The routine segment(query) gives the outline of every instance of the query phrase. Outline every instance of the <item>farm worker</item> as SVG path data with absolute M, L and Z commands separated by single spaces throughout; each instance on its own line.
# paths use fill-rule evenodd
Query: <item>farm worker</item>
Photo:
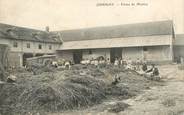
M 53 66 L 57 68 L 58 66 L 58 65 L 57 61 L 52 61 L 52 66 Z
M 121 79 L 120 78 L 118 74 L 117 73 L 114 77 L 114 82 L 113 80 L 112 85 L 115 85 L 120 82 Z
M 117 57 L 114 62 L 114 65 L 117 66 L 119 65 L 119 61 Z
M 128 58 L 127 63 L 127 69 L 133 69 L 132 65 L 132 61 L 131 58 Z
M 142 71 L 146 72 L 147 70 L 147 64 L 144 62 L 142 66 Z
M 80 63 L 84 65 L 87 64 L 85 59 L 82 59 Z
M 68 61 L 65 62 L 65 67 L 66 69 L 70 69 L 71 67 L 70 62 Z
M 98 66 L 99 62 L 97 59 L 95 59 L 94 64 L 96 66 Z
M 106 63 L 108 65 L 112 64 L 111 63 L 109 58 L 107 58 Z
M 123 65 L 123 60 L 124 59 L 120 58 L 120 65 Z
M 90 60 L 88 59 L 86 59 L 86 64 L 89 65 L 90 64 Z
M 141 62 L 139 58 L 137 58 L 136 63 L 136 70 L 139 71 L 140 71 L 140 66 Z
M 7 78 L 7 82 L 11 83 L 16 82 L 17 77 L 13 75 L 9 75 Z
M 180 60 L 181 64 L 184 64 L 184 59 L 181 55 L 180 57 Z
M 95 60 L 92 58 L 90 62 L 91 65 L 94 65 L 95 64 Z
M 127 63 L 126 59 L 124 58 L 122 58 L 122 63 L 123 67 L 126 67 Z
M 152 66 L 151 69 L 150 69 L 146 71 L 147 75 L 151 76 L 149 77 L 153 77 L 157 76 L 158 78 L 159 74 L 159 71 L 157 67 L 156 68 L 154 64 L 150 65 Z

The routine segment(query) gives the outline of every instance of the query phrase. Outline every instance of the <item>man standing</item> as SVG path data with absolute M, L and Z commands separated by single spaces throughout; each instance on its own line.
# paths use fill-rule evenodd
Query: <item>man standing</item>
M 127 63 L 127 69 L 133 69 L 132 63 L 133 65 L 131 58 L 128 58 Z
M 136 70 L 139 71 L 140 71 L 140 66 L 141 62 L 139 58 L 137 58 L 136 63 Z

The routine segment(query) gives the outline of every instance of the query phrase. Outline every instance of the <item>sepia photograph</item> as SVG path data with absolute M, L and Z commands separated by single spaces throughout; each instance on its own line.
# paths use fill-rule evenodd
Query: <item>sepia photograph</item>
M 0 0 L 0 115 L 184 115 L 184 0 L 86 0 Z

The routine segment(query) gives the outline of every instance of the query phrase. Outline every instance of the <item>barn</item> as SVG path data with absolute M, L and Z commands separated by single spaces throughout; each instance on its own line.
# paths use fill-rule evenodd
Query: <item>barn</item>
M 175 61 L 179 63 L 183 63 L 183 61 L 182 61 L 184 58 L 184 34 L 177 34 L 175 39 L 174 42 L 174 57 Z
M 131 58 L 132 60 L 136 60 L 138 58 L 142 60 L 146 60 L 149 62 L 159 62 L 157 63 L 166 62 L 172 62 L 174 57 L 173 50 L 173 42 L 175 38 L 173 23 L 170 19 L 165 21 L 162 21 L 142 23 L 129 24 L 112 26 L 102 27 L 86 28 L 82 29 L 70 30 L 60 31 L 63 40 L 63 44 L 57 52 L 58 56 L 67 60 L 71 60 L 75 63 L 79 63 L 83 59 L 94 59 L 100 56 L 104 57 L 111 60 L 111 62 L 114 62 L 115 58 L 122 58 L 126 59 Z

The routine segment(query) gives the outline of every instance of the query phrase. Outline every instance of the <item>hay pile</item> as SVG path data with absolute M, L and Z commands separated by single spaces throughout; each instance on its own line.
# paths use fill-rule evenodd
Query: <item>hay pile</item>
M 101 101 L 101 99 L 105 98 L 105 97 L 104 93 L 97 89 L 88 87 L 85 87 L 80 84 L 67 83 L 63 82 L 65 83 L 47 84 L 39 85 L 35 88 L 27 89 L 20 95 L 20 99 L 19 102 L 25 106 L 24 110 L 27 109 L 30 111 L 32 111 L 28 109 L 38 110 L 49 111 L 58 111 L 63 110 L 74 109 L 79 107 L 88 106 L 92 105 Z
M 33 75 L 32 73 L 25 73 L 17 74 L 18 80 L 15 84 L 6 84 L 0 85 L 0 113 L 8 115 L 9 114 L 25 114 L 29 112 L 55 112 L 67 110 L 76 109 L 87 107 L 100 103 L 105 99 L 110 96 L 122 96 L 124 100 L 124 98 L 129 98 L 135 95 L 140 91 L 144 89 L 151 84 L 146 78 L 139 76 L 134 72 L 129 71 L 125 72 L 122 68 L 103 68 L 99 69 L 94 67 L 89 67 L 77 65 L 70 70 L 66 70 L 60 71 L 57 70 L 47 71 L 37 75 Z M 107 75 L 112 76 L 117 73 L 118 73 L 121 79 L 121 81 L 118 85 L 114 86 L 111 85 L 111 80 L 107 79 Z
M 33 76 L 27 76 L 25 80 L 22 76 L 18 78 L 20 78 L 16 84 L 6 84 L 1 86 L 0 95 L 0 108 L 3 108 L 3 106 L 7 106 L 4 108 L 11 108 L 10 110 L 0 109 L 0 113 L 6 114 L 8 113 L 5 112 L 10 112 L 7 114 L 13 113 L 26 113 L 30 111 L 34 111 L 51 112 L 61 111 L 71 109 L 77 109 L 82 107 L 86 107 L 99 103 L 104 99 L 106 98 L 105 93 L 104 87 L 106 85 L 104 81 L 96 78 L 90 75 L 81 76 L 78 74 L 74 74 L 69 70 L 65 72 L 61 72 L 60 75 L 62 74 L 64 76 L 55 76 L 54 73 L 43 73 L 39 75 Z

